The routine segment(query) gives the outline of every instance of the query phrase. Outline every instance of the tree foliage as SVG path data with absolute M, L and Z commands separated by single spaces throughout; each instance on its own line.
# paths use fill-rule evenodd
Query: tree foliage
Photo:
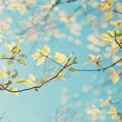
M 18 95 L 17 93 L 32 90 L 38 91 L 42 86 L 47 84 L 49 82 L 57 80 L 55 79 L 61 80 L 65 80 L 65 75 L 67 71 L 74 73 L 73 75 L 78 72 L 78 73 L 87 72 L 99 72 L 103 73 L 107 71 L 109 74 L 108 78 L 112 81 L 111 84 L 115 84 L 121 82 L 122 70 L 122 21 L 117 19 L 117 15 L 118 16 L 122 15 L 122 5 L 121 1 L 117 0 L 105 0 L 101 1 L 97 0 L 86 0 L 82 1 L 76 0 L 65 0 L 67 1 L 59 0 L 53 0 L 50 2 L 45 3 L 41 5 L 42 9 L 33 9 L 37 1 L 35 0 L 24 0 L 13 2 L 11 0 L 6 2 L 4 1 L 0 2 L 1 7 L 0 11 L 8 11 L 15 14 L 19 14 L 21 17 L 30 12 L 34 14 L 30 18 L 26 19 L 22 19 L 19 24 L 25 27 L 25 34 L 22 35 L 17 33 L 15 37 L 10 38 L 10 40 L 6 40 L 7 37 L 11 35 L 12 31 L 11 30 L 12 18 L 0 19 L 0 41 L 2 49 L 0 53 L 0 60 L 5 62 L 0 71 L 0 76 L 2 81 L 4 81 L 0 83 L 0 90 L 9 92 Z M 69 52 L 69 56 L 59 51 L 55 51 L 47 45 L 45 44 L 38 49 L 35 50 L 35 53 L 28 55 L 22 47 L 21 45 L 24 44 L 27 37 L 32 41 L 36 42 L 38 38 L 42 35 L 47 39 L 46 37 L 51 35 L 55 38 L 59 37 L 60 33 L 60 28 L 66 27 L 69 34 L 76 36 L 76 37 L 80 35 L 82 23 L 82 16 L 89 14 L 91 10 L 97 11 L 101 16 L 102 14 L 105 19 L 101 26 L 105 27 L 108 26 L 107 30 L 103 32 L 99 32 L 97 28 L 93 25 L 93 29 L 96 33 L 95 37 L 92 36 L 91 42 L 97 45 L 101 46 L 101 49 L 109 47 L 108 56 L 112 62 L 107 65 L 103 65 L 103 62 L 107 60 L 103 54 L 99 53 L 96 54 L 91 52 L 87 55 L 88 59 L 83 63 L 83 67 L 86 67 L 85 69 L 77 68 L 77 64 L 81 64 L 78 61 L 77 56 L 75 56 L 75 52 Z M 94 116 L 101 115 L 104 109 L 108 110 L 107 114 L 111 115 L 113 119 L 115 119 L 118 121 L 122 121 L 122 113 L 117 110 L 116 106 L 121 103 L 121 99 L 117 102 L 113 102 L 112 96 L 108 96 L 108 98 L 102 101 L 100 106 L 91 105 L 93 106 L 87 110 L 87 114 Z M 17 66 L 24 67 L 24 69 L 28 68 L 29 62 L 30 60 L 36 62 L 36 66 L 40 66 L 44 64 L 48 59 L 57 66 L 52 70 L 52 75 L 47 75 L 40 77 L 38 81 L 36 76 L 29 70 L 27 77 L 19 75 L 21 71 Z M 61 13 L 59 9 L 61 5 L 71 6 L 68 4 L 76 4 L 76 7 L 71 12 L 65 11 Z M 91 24 L 96 24 L 91 20 L 95 16 L 91 15 L 89 19 L 88 15 L 88 21 L 83 23 L 85 25 Z M 55 24 L 51 25 L 49 24 L 53 21 L 57 22 L 57 20 L 61 22 L 61 27 L 60 25 L 58 32 Z M 99 52 L 99 49 L 89 45 L 88 48 Z M 42 15 L 42 10 L 44 15 L 41 19 L 36 15 Z M 14 34 L 21 26 L 13 30 Z M 55 19 L 54 14 L 56 10 L 57 14 L 55 15 L 59 17 Z M 91 63 L 93 68 L 87 68 Z M 16 39 L 17 41 L 13 43 L 12 38 Z M 44 35 L 43 31 L 47 31 L 47 35 Z M 88 7 L 93 1 L 93 6 Z M 78 44 L 81 42 L 77 39 L 76 42 Z M 68 37 L 64 33 L 62 37 Z M 101 41 L 99 42 L 95 39 L 97 38 Z M 73 40 L 69 36 L 69 40 Z M 54 16 L 54 19 L 50 18 Z M 43 28 L 45 30 L 40 30 Z M 105 24 L 108 23 L 108 25 Z

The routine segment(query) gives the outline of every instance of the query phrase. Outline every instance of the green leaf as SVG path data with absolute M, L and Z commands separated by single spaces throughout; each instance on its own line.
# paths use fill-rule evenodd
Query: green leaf
M 77 60 L 76 59 L 78 58 L 74 57 L 73 59 L 69 61 L 67 65 L 76 64 L 77 64 Z
M 11 75 L 12 78 L 14 78 L 18 75 L 18 71 L 16 70 L 14 70 Z
M 13 47 L 11 51 L 12 55 L 16 56 L 20 51 L 20 47 L 21 46 L 17 45 Z
M 61 63 L 65 63 L 67 61 L 67 57 L 63 54 L 59 52 L 57 52 L 56 51 L 55 56 L 54 58 L 56 62 Z
M 20 54 L 18 55 L 17 56 L 17 57 L 21 57 L 25 58 L 28 57 L 24 54 Z
M 110 12 L 106 14 L 106 19 L 108 20 L 112 19 L 113 15 L 113 12 Z
M 36 59 L 42 57 L 42 55 L 38 53 L 36 53 L 32 55 L 33 59 Z
M 6 73 L 9 75 L 10 75 L 10 70 L 5 67 L 3 67 L 3 69 L 5 72 Z
M 18 62 L 23 65 L 26 65 L 26 62 L 25 61 L 21 59 L 17 59 Z
M 7 42 L 5 42 L 5 46 L 8 51 L 10 51 L 12 48 L 12 46 Z
M 78 58 L 74 57 L 72 61 L 73 64 L 77 64 L 77 60 L 76 59 Z
M 42 58 L 38 60 L 37 65 L 39 65 L 45 62 L 45 58 Z
M 99 62 L 102 60 L 102 56 L 100 55 L 99 54 L 96 58 L 96 61 Z
M 118 82 L 120 78 L 119 74 L 116 73 L 114 74 L 112 79 L 113 83 L 117 83 Z
M 91 62 L 92 61 L 95 59 L 95 56 L 91 54 L 88 54 L 88 58 Z
M 6 75 L 5 72 L 1 71 L 0 72 L 0 76 L 4 78 L 5 79 L 6 79 Z
M 30 80 L 25 80 L 27 81 L 23 83 L 28 86 L 33 86 L 34 84 L 34 82 L 29 79 Z
M 112 39 L 112 37 L 111 37 L 107 34 L 101 34 L 101 37 L 108 39 Z
M 37 53 L 41 56 L 39 57 L 44 56 L 45 56 L 44 53 L 44 51 L 39 49 L 37 49 Z
M 67 69 L 72 72 L 76 72 L 77 70 L 75 68 L 71 67 Z
M 26 4 L 26 8 L 29 10 L 31 10 L 31 7 L 27 5 Z
M 0 57 L 3 58 L 7 58 L 7 56 L 3 54 L 0 54 Z
M 118 10 L 122 8 L 122 7 L 121 3 L 117 3 L 115 8 L 117 9 L 115 10 Z
M 50 48 L 48 46 L 44 45 L 43 50 L 45 53 L 49 53 L 50 52 Z
M 117 30 L 114 30 L 114 34 L 117 36 L 119 36 L 119 30 L 115 29 Z
M 24 78 L 20 78 L 15 81 L 17 83 L 22 83 L 26 82 L 26 79 Z
M 31 74 L 29 74 L 29 78 L 33 83 L 35 81 L 35 77 Z
M 12 60 L 8 60 L 7 63 L 10 67 L 13 63 L 13 61 Z
M 110 37 L 114 38 L 115 34 L 114 36 L 114 31 L 110 31 L 108 30 L 107 32 Z
M 12 91 L 16 91 L 14 92 L 10 92 L 16 95 L 17 97 L 18 95 L 18 89 L 16 88 L 11 88 L 8 90 Z
M 60 72 L 58 76 L 56 77 L 60 80 L 65 80 L 64 77 L 65 72 L 64 74 L 64 72 Z

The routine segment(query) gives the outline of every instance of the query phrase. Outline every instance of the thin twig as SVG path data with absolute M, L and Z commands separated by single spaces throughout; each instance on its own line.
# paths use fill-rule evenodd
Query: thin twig
M 59 74 L 65 69 L 71 65 L 68 65 L 68 64 L 71 59 L 72 58 L 69 58 L 66 63 L 63 67 L 63 68 L 60 69 L 56 75 L 55 75 L 51 78 L 46 81 L 39 86 L 36 86 L 32 87 L 19 90 L 14 91 L 10 90 L 5 87 L 1 85 L 0 86 L 5 90 L 9 92 L 17 93 L 18 92 L 28 91 L 34 89 L 36 90 L 37 89 L 41 88 L 42 86 L 50 81 L 51 81 L 58 77 Z
M 122 101 L 122 99 L 121 99 L 117 102 L 111 102 L 113 101 L 109 102 L 113 105 L 117 105 L 121 103 Z
M 120 14 L 122 14 L 122 12 L 118 11 L 114 9 L 113 8 L 113 12 Z
M 15 58 L 13 57 L 9 57 L 11 58 L 8 57 L 6 58 L 0 58 L 0 60 L 6 60 L 4 59 L 11 60 L 15 60 Z
M 122 58 L 119 59 L 119 60 L 112 64 L 108 66 L 101 69 L 102 68 L 96 69 L 76 69 L 76 71 L 105 71 L 105 70 L 110 68 L 114 66 L 120 62 L 122 61 Z
M 114 40 L 118 45 L 121 49 L 122 49 L 122 48 L 121 44 L 117 41 L 116 36 L 115 34 L 115 39 Z

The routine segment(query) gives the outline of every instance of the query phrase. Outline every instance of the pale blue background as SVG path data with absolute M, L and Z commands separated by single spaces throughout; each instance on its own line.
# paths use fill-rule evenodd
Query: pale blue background
M 121 96 L 121 80 L 116 84 L 112 84 L 112 81 L 108 77 L 108 71 L 99 73 L 96 72 L 85 72 L 69 73 L 69 77 L 64 81 L 56 80 L 55 82 L 46 84 L 37 92 L 33 90 L 21 93 L 20 92 L 18 97 L 10 93 L 6 93 L 2 91 L 0 93 L 0 115 L 5 111 L 4 119 L 0 121 L 3 122 L 18 122 L 56 122 L 56 110 L 59 108 L 63 108 L 67 107 L 70 108 L 70 112 L 63 114 L 62 118 L 68 118 L 77 112 L 81 112 L 82 114 L 81 118 L 79 119 L 74 116 L 72 117 L 73 121 L 71 122 L 91 122 L 91 120 L 87 119 L 87 116 L 91 116 L 86 114 L 86 108 L 91 107 L 92 104 L 99 106 L 99 99 L 106 99 L 110 94 L 115 101 L 120 100 Z M 80 18 L 76 18 L 76 21 L 79 22 L 82 28 L 80 32 L 81 34 L 78 38 L 69 32 L 65 24 L 60 21 L 57 27 L 63 33 L 73 36 L 73 40 L 69 41 L 67 38 L 63 39 L 57 39 L 53 37 L 47 42 L 43 41 L 44 36 L 49 36 L 49 32 L 44 32 L 44 35 L 40 36 L 34 41 L 30 41 L 26 38 L 24 43 L 20 43 L 22 48 L 22 52 L 28 55 L 27 62 L 27 66 L 26 68 L 16 63 L 11 69 L 18 68 L 20 69 L 19 76 L 22 76 L 28 78 L 28 73 L 33 73 L 36 77 L 36 74 L 34 74 L 36 61 L 32 61 L 31 54 L 35 53 L 37 48 L 42 48 L 44 44 L 48 45 L 51 49 L 51 54 L 54 55 L 55 51 L 61 52 L 69 56 L 70 52 L 74 51 L 74 56 L 76 56 L 78 61 L 78 65 L 74 65 L 75 69 L 92 68 L 96 68 L 92 65 L 84 66 L 83 63 L 88 60 L 86 55 L 90 53 L 98 55 L 98 53 L 87 49 L 87 44 L 90 43 L 87 39 L 88 34 L 96 34 L 93 28 L 93 24 L 81 24 L 88 20 L 88 16 L 91 15 L 97 16 L 98 22 L 103 13 L 99 13 L 99 10 L 94 9 L 94 7 L 92 11 L 92 6 L 88 4 L 88 8 L 83 8 L 80 10 L 87 13 Z M 12 41 L 19 42 L 15 38 L 15 36 L 20 35 L 26 35 L 24 26 L 20 22 L 24 17 L 29 18 L 33 12 L 29 11 L 22 15 L 17 11 L 4 10 L 0 14 L 0 19 L 3 19 L 7 17 L 12 17 L 13 21 L 10 28 L 13 32 L 12 36 L 8 33 L 0 33 L 5 35 L 5 39 L 2 41 L 6 41 L 10 42 Z M 79 0 L 78 2 L 65 5 L 60 5 L 59 8 L 63 8 L 68 12 L 72 12 L 78 6 L 81 1 Z M 99 23 L 97 26 L 98 30 L 98 33 L 105 33 L 109 29 L 114 29 L 114 26 L 110 26 L 107 28 L 101 28 Z M 115 122 L 111 118 L 111 116 L 105 114 L 106 120 L 99 120 L 95 122 Z M 102 67 L 109 65 L 112 61 L 103 57 Z M 43 65 L 42 65 L 36 69 L 38 73 L 42 76 L 44 72 L 43 69 Z M 61 104 L 61 97 L 63 96 L 68 100 L 65 104 Z M 0 48 L 1 53 L 7 53 L 4 48 L 4 44 Z M 79 45 L 75 43 L 76 38 L 81 40 L 81 44 Z M 99 53 L 103 54 L 105 47 L 99 47 L 102 49 Z M 31 5 L 32 8 L 38 7 L 40 2 L 35 5 Z M 122 112 L 121 107 L 122 104 L 120 104 L 116 107 Z M 85 85 L 88 89 L 88 92 L 84 92 Z M 66 93 L 62 93 L 62 89 L 67 89 Z M 15 28 L 19 30 L 19 32 L 15 32 Z M 82 106 L 77 107 L 78 102 Z M 4 65 L 4 60 L 0 62 Z M 98 77 L 94 80 L 95 75 Z M 48 64 L 47 67 L 52 68 Z M 58 117 L 61 117 L 58 112 Z M 56 13 L 55 16 L 59 16 Z M 48 121 L 48 117 L 50 118 Z M 110 89 L 112 92 L 111 94 Z

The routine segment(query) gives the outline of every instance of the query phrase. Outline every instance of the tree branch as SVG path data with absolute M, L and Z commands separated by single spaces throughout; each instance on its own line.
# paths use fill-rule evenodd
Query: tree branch
M 23 89 L 14 91 L 12 91 L 2 85 L 0 85 L 3 89 L 3 90 L 7 90 L 6 91 L 15 93 L 19 92 L 28 91 L 34 89 L 36 90 L 37 89 L 41 88 L 42 86 L 50 81 L 51 81 L 58 77 L 59 74 L 65 69 L 71 65 L 68 65 L 68 64 L 71 59 L 72 58 L 69 58 L 64 66 L 58 71 L 56 75 L 55 75 L 51 78 L 46 81 L 39 86 L 35 86 L 28 88 Z
M 118 45 L 121 49 L 122 49 L 122 48 L 121 44 L 117 41 L 116 36 L 115 34 L 115 39 L 114 40 Z
M 113 9 L 113 12 L 120 14 L 122 14 L 122 12 L 116 11 L 118 10 Z
M 7 57 L 7 58 L 0 58 L 1 61 L 2 59 L 5 60 L 5 59 L 8 60 L 15 60 L 15 58 L 13 57 L 9 57 L 11 58 Z
M 112 64 L 108 66 L 101 69 L 102 68 L 96 69 L 76 69 L 76 71 L 105 71 L 105 70 L 110 68 L 114 66 L 120 62 L 122 61 L 122 58 L 119 59 L 119 60 Z
M 111 102 L 113 101 L 109 102 L 113 105 L 117 105 L 121 103 L 122 101 L 122 99 L 121 99 L 117 102 Z

